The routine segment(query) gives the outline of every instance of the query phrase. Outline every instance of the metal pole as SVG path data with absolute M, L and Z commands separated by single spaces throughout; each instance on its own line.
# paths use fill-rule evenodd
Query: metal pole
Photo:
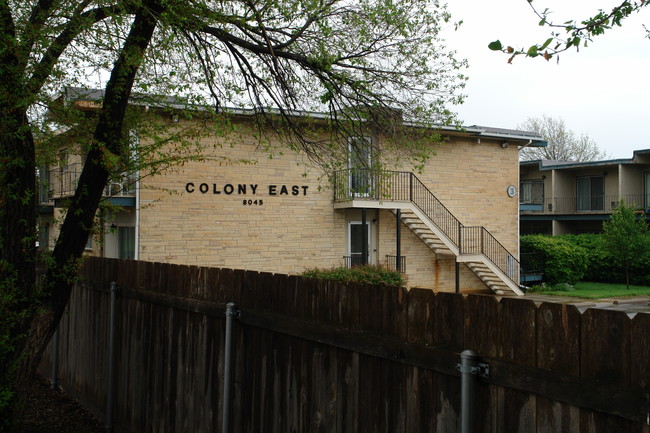
M 362 261 L 362 265 L 367 265 L 368 263 L 369 248 L 368 247 L 368 230 L 367 225 L 366 208 L 361 208 L 362 218 Z
M 458 295 L 460 292 L 460 272 L 459 263 L 457 257 L 455 264 L 455 291 Z M 459 257 L 462 253 L 462 225 L 458 222 L 458 251 Z
M 58 326 L 54 333 L 52 339 L 51 364 L 51 382 L 50 389 L 56 389 L 58 385 L 58 381 L 57 377 L 58 371 L 58 352 L 59 334 L 59 330 Z
M 398 208 L 396 212 L 396 269 L 398 272 L 402 272 L 401 265 L 401 226 L 401 209 Z
M 477 354 L 471 350 L 464 350 L 460 355 L 461 361 L 460 365 L 461 379 L 461 412 L 460 433 L 474 433 L 474 412 L 476 376 L 478 369 Z
M 233 318 L 237 316 L 237 307 L 235 303 L 229 302 L 226 307 L 226 320 L 225 337 L 224 360 L 224 377 L 223 400 L 222 433 L 228 433 L 230 430 L 230 414 L 232 371 L 232 330 Z
M 114 370 L 115 338 L 116 306 L 117 295 L 118 287 L 116 282 L 111 282 L 110 289 L 111 296 L 110 307 L 109 337 L 108 360 L 107 394 L 106 408 L 105 429 L 107 433 L 112 432 L 113 428 L 112 418 L 114 394 Z

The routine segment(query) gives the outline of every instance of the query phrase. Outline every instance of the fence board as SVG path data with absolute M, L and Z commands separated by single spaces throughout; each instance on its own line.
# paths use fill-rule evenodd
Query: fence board
M 360 294 L 356 286 L 340 282 L 332 282 L 332 287 L 338 291 L 339 296 L 338 301 L 338 305 L 334 306 L 339 311 L 338 316 L 338 324 L 341 325 L 345 324 L 352 330 L 356 331 L 360 329 L 360 315 L 359 311 L 360 307 Z
M 407 371 L 408 388 L 407 389 L 407 415 L 406 432 L 410 433 L 431 432 L 436 432 L 436 418 L 435 414 L 436 400 L 437 395 L 434 394 L 433 379 L 433 374 L 428 370 L 421 368 L 412 368 Z
M 538 367 L 575 375 L 579 375 L 580 369 L 580 321 L 581 315 L 576 307 L 563 304 L 544 303 L 538 307 L 536 317 L 536 354 Z M 577 407 L 538 396 L 537 401 L 537 424 L 540 432 L 579 431 L 580 412 Z
M 431 413 L 431 420 L 436 426 L 434 431 L 438 433 L 457 432 L 460 413 L 460 382 L 458 378 L 447 375 L 432 374 L 432 393 L 434 401 L 433 409 Z
M 502 330 L 499 351 L 499 358 L 507 362 L 534 367 L 536 363 L 536 318 L 537 308 L 533 301 L 510 298 L 504 298 L 500 302 L 502 308 L 500 329 Z M 529 393 L 510 389 L 503 389 L 503 398 L 505 402 L 503 417 L 504 431 L 534 431 L 537 423 L 536 418 L 536 396 Z
M 359 354 L 351 351 L 343 350 L 339 349 L 337 361 L 337 381 L 339 385 L 337 405 L 337 432 L 342 433 L 350 433 L 358 431 L 357 426 L 359 422 L 359 383 L 360 375 Z
M 377 409 L 385 414 L 385 420 L 381 431 L 399 433 L 404 433 L 406 426 L 406 390 L 407 368 L 402 364 L 384 360 L 381 372 L 382 388 L 385 396 Z M 386 333 L 401 341 L 406 341 L 408 333 L 408 308 L 407 293 L 403 288 L 389 287 L 383 287 L 382 293 L 383 305 L 383 328 Z M 403 361 L 406 357 L 405 352 L 399 351 L 395 355 L 396 361 Z
M 631 432 L 636 433 L 650 433 L 650 361 L 650 342 L 650 314 L 642 314 L 638 313 L 632 320 L 631 325 L 631 336 L 630 340 L 631 350 L 631 365 L 630 372 L 631 386 L 640 388 L 645 391 L 645 397 L 647 404 L 647 419 L 645 425 L 635 424 L 631 426 Z
M 434 346 L 446 348 L 460 353 L 465 347 L 464 335 L 465 319 L 465 298 L 461 294 L 443 293 L 438 293 L 436 297 L 434 321 Z
M 413 289 L 409 292 L 408 301 L 407 336 L 406 340 L 411 343 L 429 346 L 433 345 L 434 325 L 435 295 L 433 291 L 421 289 Z
M 589 309 L 581 317 L 581 376 L 588 378 L 593 378 L 595 381 L 630 386 L 630 328 L 631 324 L 628 316 L 624 312 L 605 310 Z M 581 427 L 589 431 L 600 432 L 610 432 L 615 431 L 624 433 L 630 431 L 631 426 L 629 422 L 613 416 L 596 413 L 582 409 L 581 414 Z
M 465 331 L 464 342 L 465 340 L 465 348 L 473 350 L 484 357 L 496 358 L 498 354 L 500 344 L 501 322 L 500 317 L 502 313 L 502 309 L 501 305 L 495 297 L 491 296 L 473 295 L 469 295 L 466 300 Z
M 358 291 L 359 295 L 359 308 L 358 312 L 359 318 L 359 328 L 368 332 L 380 334 L 384 334 L 384 314 L 383 291 L 382 287 L 355 285 L 354 289 Z
M 649 339 L 650 333 L 650 314 L 636 314 L 631 323 L 630 351 L 632 355 L 631 359 L 630 378 L 631 386 L 646 390 L 650 395 L 650 363 L 646 361 L 650 360 L 650 343 Z M 650 401 L 649 403 L 649 412 L 650 410 Z
M 359 355 L 359 373 L 358 415 L 357 424 L 354 431 L 361 433 L 374 433 L 382 431 L 382 426 L 385 421 L 385 414 L 381 403 L 384 397 L 381 378 L 382 360 L 375 357 L 364 355 Z

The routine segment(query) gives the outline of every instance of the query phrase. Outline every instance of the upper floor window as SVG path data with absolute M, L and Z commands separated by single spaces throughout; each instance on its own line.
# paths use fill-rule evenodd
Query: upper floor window
M 583 211 L 604 210 L 604 176 L 592 176 L 576 177 L 576 209 L 579 211 Z
M 544 200 L 544 183 L 543 179 L 535 179 L 533 180 L 522 180 L 520 183 L 520 203 L 525 204 L 543 204 Z
M 350 173 L 350 189 L 353 194 L 358 194 L 365 195 L 369 194 L 372 187 L 371 183 L 372 153 L 372 142 L 370 137 L 360 137 L 358 138 L 350 139 L 348 145 L 349 152 L 348 161 L 348 166 Z

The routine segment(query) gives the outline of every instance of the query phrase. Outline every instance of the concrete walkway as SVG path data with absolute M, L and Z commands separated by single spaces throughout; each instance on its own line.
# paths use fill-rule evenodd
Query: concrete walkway
M 582 312 L 589 308 L 605 309 L 626 312 L 631 318 L 638 313 L 643 313 L 650 314 L 650 297 L 608 298 L 594 300 L 564 296 L 554 296 L 535 293 L 528 293 L 521 299 L 527 299 L 532 300 L 537 303 L 547 302 L 552 303 L 562 303 L 571 305 L 575 305 L 578 310 Z

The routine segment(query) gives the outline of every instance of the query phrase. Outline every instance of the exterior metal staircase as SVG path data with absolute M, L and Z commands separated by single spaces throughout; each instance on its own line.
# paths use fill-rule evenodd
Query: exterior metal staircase
M 407 227 L 438 255 L 445 256 L 455 256 L 457 262 L 465 263 L 491 290 L 500 295 L 524 295 L 519 283 L 520 266 L 515 256 L 508 252 L 488 230 L 481 226 L 464 226 L 412 172 L 390 172 L 353 169 L 335 173 L 335 203 L 353 202 L 361 201 L 360 206 L 392 209 L 395 213 L 400 208 L 401 219 Z

